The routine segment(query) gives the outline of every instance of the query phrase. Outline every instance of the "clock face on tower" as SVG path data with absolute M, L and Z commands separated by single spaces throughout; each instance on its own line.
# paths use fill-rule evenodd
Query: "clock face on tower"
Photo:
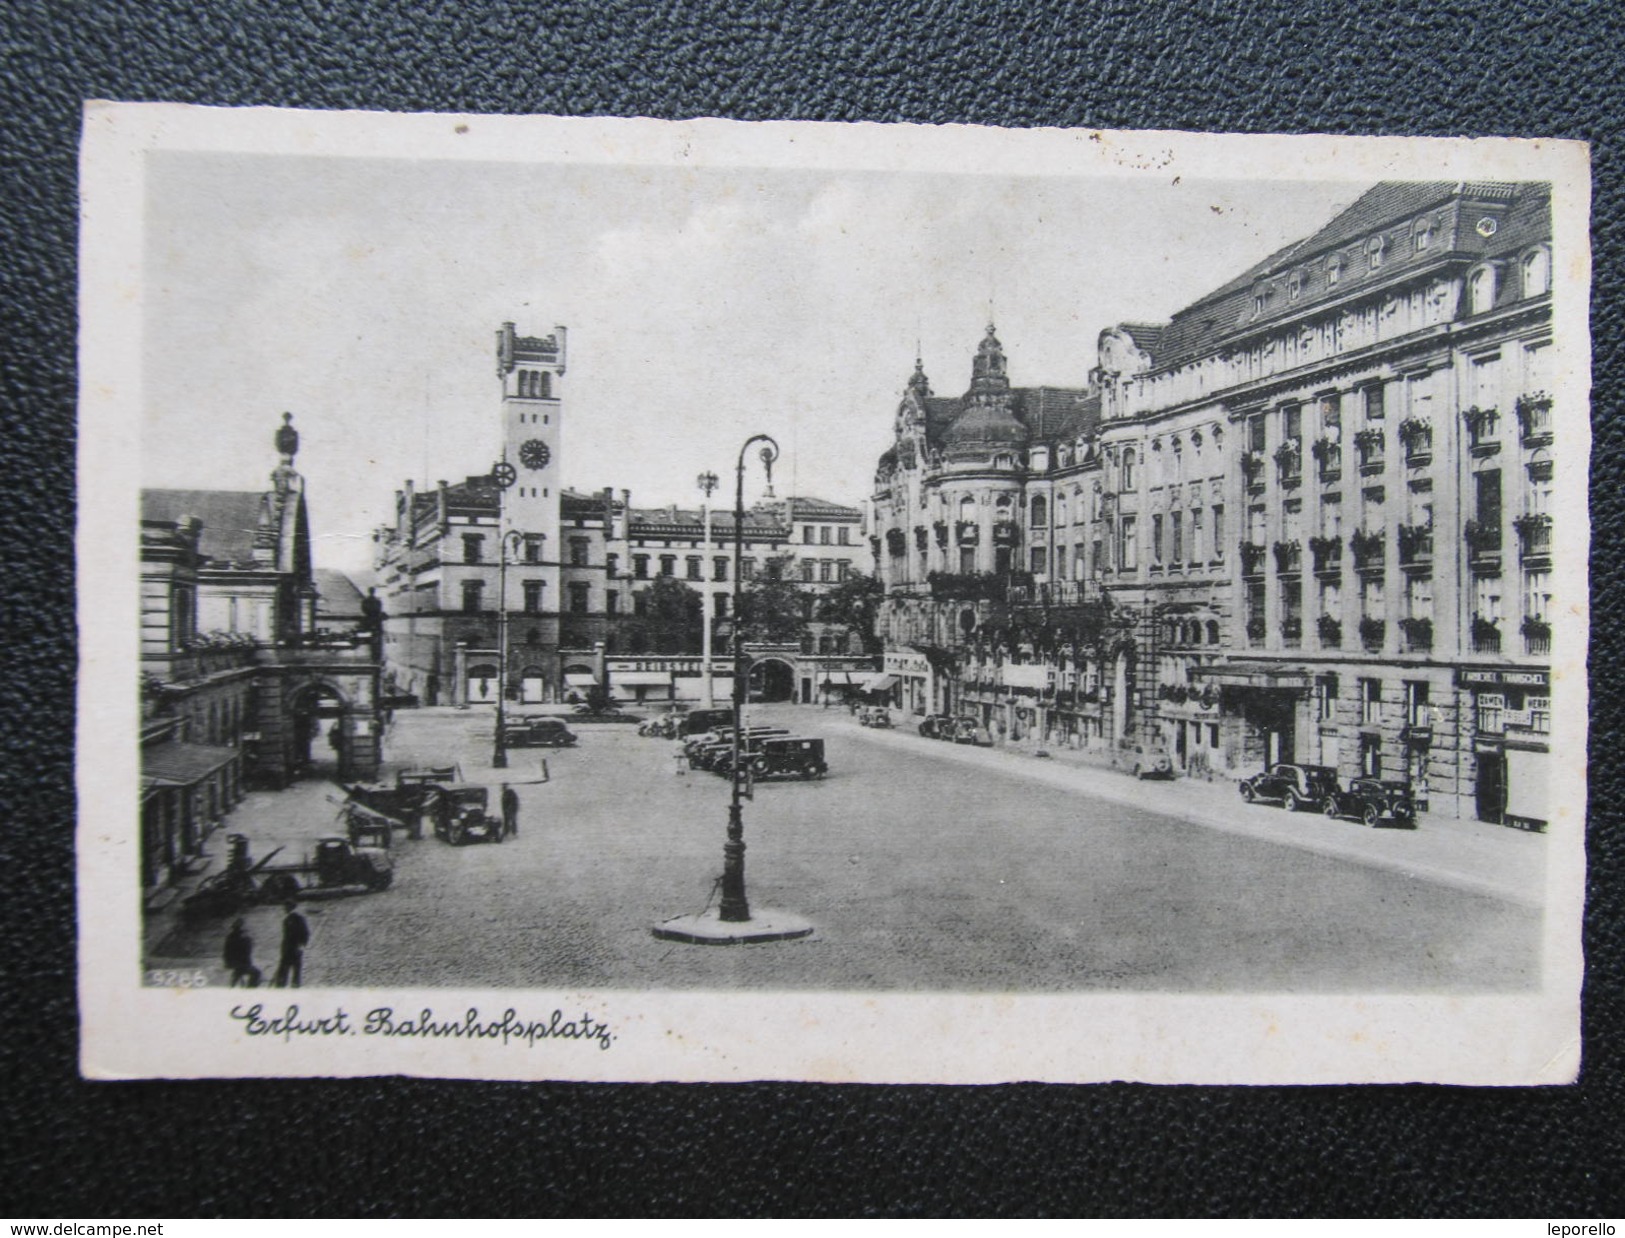
M 550 450 L 546 443 L 536 439 L 531 439 L 523 443 L 519 450 L 519 456 L 522 463 L 528 468 L 534 470 L 539 470 L 546 467 L 550 461 L 551 455 Z

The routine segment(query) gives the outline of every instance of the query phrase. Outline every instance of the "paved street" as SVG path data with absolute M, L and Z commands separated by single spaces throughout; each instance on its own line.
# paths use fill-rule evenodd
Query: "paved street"
M 1137 784 L 1119 774 L 1010 752 L 966 750 L 900 732 L 860 731 L 843 712 L 783 706 L 755 710 L 756 718 L 827 736 L 832 771 L 826 780 L 761 784 L 744 811 L 751 904 L 796 912 L 818 925 L 807 940 L 748 947 L 703 947 L 655 941 L 653 923 L 705 907 L 721 870 L 728 783 L 708 773 L 675 773 L 671 742 L 639 738 L 628 725 L 578 725 L 578 749 L 513 752 L 511 779 L 537 778 L 546 759 L 553 780 L 522 787 L 521 836 L 500 845 L 397 840 L 391 890 L 306 903 L 314 937 L 306 962 L 306 985 L 522 987 L 1217 991 L 1480 991 L 1520 989 L 1537 983 L 1544 839 L 1471 822 L 1424 822 L 1418 831 L 1368 830 L 1359 824 L 1242 805 L 1227 786 Z M 490 714 L 425 709 L 400 713 L 387 743 L 388 766 L 459 759 L 468 778 L 489 783 Z M 227 825 L 252 837 L 256 857 L 282 842 L 292 851 L 334 826 L 333 787 L 311 781 L 284 792 L 251 794 Z M 223 984 L 218 955 L 225 922 L 187 928 L 169 911 L 148 931 L 151 966 L 199 966 Z M 262 907 L 248 916 L 259 966 L 274 968 L 280 911 Z

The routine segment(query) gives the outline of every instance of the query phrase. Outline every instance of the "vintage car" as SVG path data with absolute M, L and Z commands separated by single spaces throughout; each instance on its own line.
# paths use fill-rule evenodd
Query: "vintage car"
M 1249 802 L 1278 802 L 1289 811 L 1319 811 L 1327 798 L 1337 787 L 1336 771 L 1332 767 L 1281 763 L 1268 767 L 1265 771 L 1241 781 L 1239 788 L 1242 798 Z
M 960 718 L 953 721 L 951 733 L 946 736 L 954 743 L 988 747 L 993 745 L 992 736 L 985 727 L 972 718 Z
M 781 776 L 808 779 L 824 776 L 828 770 L 823 739 L 800 737 L 773 737 L 760 740 L 750 754 L 748 768 L 755 779 L 763 779 Z
M 729 708 L 694 709 L 681 717 L 679 736 L 691 736 L 731 726 L 733 722 L 733 710 Z
M 893 725 L 889 708 L 882 706 L 868 706 L 858 709 L 858 719 L 861 726 L 874 728 L 890 729 Z
M 502 842 L 503 837 L 503 823 L 500 817 L 489 813 L 490 788 L 482 785 L 468 784 L 455 784 L 445 788 L 442 812 L 435 825 L 435 835 L 452 846 L 460 846 L 472 841 Z
M 545 717 L 515 719 L 506 722 L 503 729 L 503 742 L 505 747 L 565 747 L 575 745 L 578 736 L 571 732 L 561 719 Z
M 1322 800 L 1324 814 L 1331 817 L 1348 817 L 1358 819 L 1375 828 L 1385 822 L 1401 826 L 1415 826 L 1415 811 L 1409 787 L 1402 782 L 1365 778 L 1354 778 L 1344 790 L 1334 786 Z
M 1167 750 L 1159 744 L 1135 744 L 1130 754 L 1132 758 L 1131 769 L 1133 776 L 1138 779 L 1172 779 L 1175 775 L 1173 763 Z
M 934 714 L 925 717 L 918 725 L 918 733 L 923 737 L 952 740 L 953 732 L 957 720 L 950 715 Z

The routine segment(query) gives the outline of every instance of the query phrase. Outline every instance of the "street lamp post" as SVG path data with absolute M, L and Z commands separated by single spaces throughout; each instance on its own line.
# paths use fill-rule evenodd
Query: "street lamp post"
M 769 435 L 757 434 L 744 441 L 737 461 L 733 561 L 733 632 L 731 644 L 733 674 L 730 797 L 719 906 L 714 918 L 704 914 L 676 917 L 652 928 L 656 938 L 700 944 L 725 944 L 789 940 L 809 936 L 814 927 L 801 917 L 782 912 L 758 910 L 753 917 L 746 894 L 741 794 L 742 770 L 741 732 L 747 686 L 741 612 L 745 458 L 752 445 L 761 444 L 758 454 L 767 474 L 767 496 L 772 497 L 772 466 L 779 454 L 779 446 Z
M 702 679 L 704 706 L 708 709 L 714 707 L 712 664 L 712 610 L 711 591 L 703 586 L 704 571 L 702 566 Z M 704 544 L 709 555 L 711 548 L 711 518 L 710 497 L 720 484 L 716 473 L 707 471 L 698 476 L 697 483 L 703 493 L 702 510 Z
M 498 495 L 498 529 L 500 534 L 498 542 L 499 574 L 498 609 L 498 693 L 496 707 L 492 763 L 493 768 L 504 769 L 508 764 L 504 734 L 508 652 L 506 591 L 508 546 L 510 540 L 523 541 L 523 534 L 505 528 L 505 492 L 517 479 L 517 470 L 503 458 L 493 466 L 491 478 Z

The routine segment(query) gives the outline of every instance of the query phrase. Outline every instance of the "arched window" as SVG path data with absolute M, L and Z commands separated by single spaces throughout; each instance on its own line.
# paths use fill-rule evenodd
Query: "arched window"
M 1055 523 L 1058 527 L 1068 524 L 1068 501 L 1065 494 L 1056 496 Z
M 1034 531 L 1048 526 L 1048 507 L 1045 499 L 1042 495 L 1033 497 L 1031 504 L 1030 526 Z
M 976 501 L 972 496 L 966 495 L 959 502 L 959 510 L 958 519 L 963 522 L 974 522 L 976 518 Z
M 1207 622 L 1208 644 L 1216 645 L 1220 643 L 1220 630 L 1219 623 L 1215 620 L 1210 620 Z
M 1418 253 L 1426 251 L 1429 247 L 1431 242 L 1432 228 L 1432 220 L 1424 219 L 1416 222 L 1413 231 L 1413 241 L 1414 251 Z
M 1369 271 L 1377 271 L 1382 265 L 1385 240 L 1379 235 L 1369 239 L 1366 245 Z
M 1550 269 L 1549 254 L 1544 247 L 1538 247 L 1524 256 L 1521 263 L 1523 291 L 1524 297 L 1532 297 L 1546 294 L 1550 289 Z
M 1120 470 L 1120 488 L 1125 491 L 1132 490 L 1135 485 L 1135 476 L 1136 454 L 1134 447 L 1126 447 L 1123 452 Z
M 1493 307 L 1495 298 L 1495 280 L 1494 269 L 1489 266 L 1481 266 L 1473 271 L 1468 277 L 1468 305 L 1469 313 L 1475 315 L 1487 312 Z

